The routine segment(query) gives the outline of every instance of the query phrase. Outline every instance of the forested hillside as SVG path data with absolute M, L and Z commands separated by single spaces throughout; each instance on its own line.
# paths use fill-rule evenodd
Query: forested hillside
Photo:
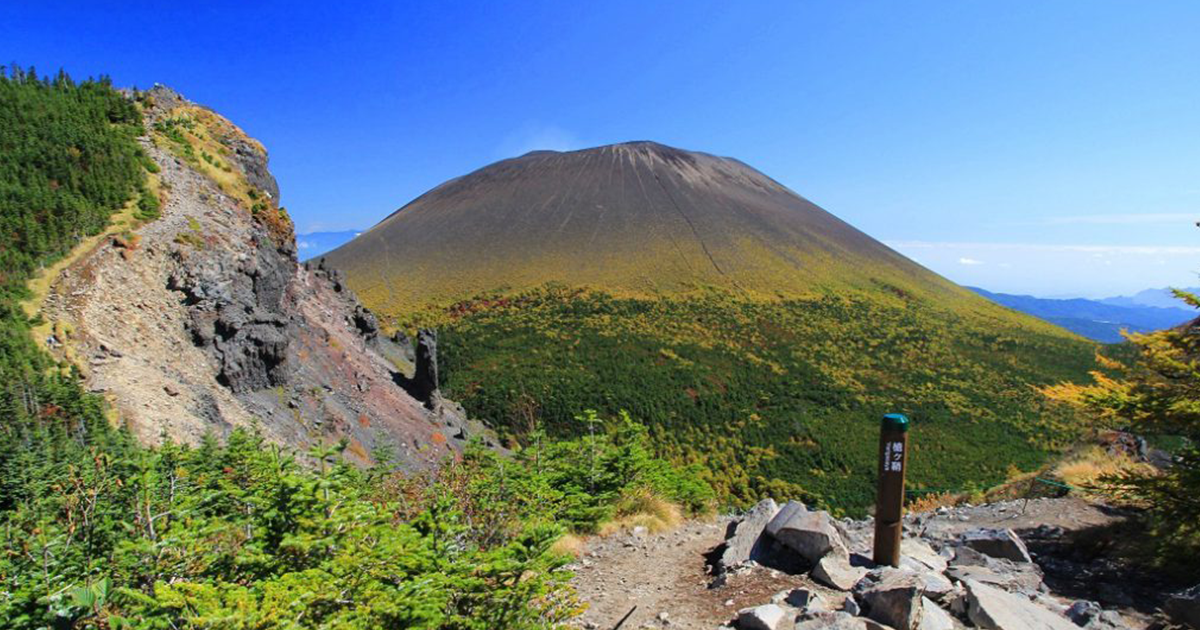
M 914 419 L 909 485 L 916 490 L 962 491 L 1002 482 L 1013 470 L 1034 470 L 1059 448 L 1072 442 L 1079 429 L 1069 414 L 1045 404 L 1032 386 L 1083 377 L 1092 364 L 1093 345 L 1064 335 L 1049 335 L 1007 318 L 1002 309 L 965 316 L 926 300 L 868 293 L 759 302 L 721 291 L 670 298 L 620 298 L 601 292 L 554 288 L 461 303 L 442 319 L 443 374 L 448 392 L 474 412 L 517 435 L 539 426 L 562 436 L 586 431 L 572 419 L 572 408 L 627 409 L 648 423 L 659 451 L 679 462 L 699 465 L 702 476 L 730 501 L 740 504 L 762 496 L 800 496 L 819 505 L 860 514 L 872 503 L 879 416 L 902 411 Z
M 109 423 L 105 401 L 81 388 L 77 370 L 42 351 L 20 302 L 32 295 L 26 284 L 37 272 L 105 228 L 117 210 L 130 209 L 129 231 L 156 219 L 159 199 L 146 188 L 147 170 L 157 170 L 137 143 L 143 131 L 139 102 L 114 91 L 107 81 L 42 80 L 31 69 L 0 77 L 0 356 L 0 627 L 19 629 L 66 628 L 544 628 L 571 617 L 580 610 L 562 567 L 568 558 L 552 547 L 564 532 L 589 533 L 614 520 L 659 524 L 710 509 L 713 492 L 690 471 L 682 471 L 652 456 L 646 430 L 626 415 L 608 423 L 592 414 L 581 418 L 597 430 L 574 443 L 542 440 L 508 459 L 475 445 L 437 471 L 414 476 L 398 473 L 392 453 L 378 448 L 371 468 L 354 467 L 341 457 L 352 441 L 346 438 L 296 454 L 248 430 L 235 430 L 223 441 L 209 435 L 193 448 L 168 441 L 150 448 Z

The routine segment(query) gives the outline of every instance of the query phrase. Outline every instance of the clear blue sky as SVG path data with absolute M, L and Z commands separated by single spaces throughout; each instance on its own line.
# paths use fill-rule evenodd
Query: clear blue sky
M 1053 295 L 1109 295 L 1155 286 L 1195 284 L 1200 262 L 1200 102 L 1200 2 L 1068 1 L 816 2 L 531 2 L 316 3 L 236 2 L 10 2 L 0 20 L 0 56 L 50 72 L 62 67 L 78 77 L 107 72 L 120 85 L 167 84 L 225 114 L 268 145 L 285 204 L 302 232 L 367 227 L 436 184 L 498 159 L 536 148 L 570 149 L 641 138 L 741 158 L 858 227 L 955 280 L 1000 291 Z

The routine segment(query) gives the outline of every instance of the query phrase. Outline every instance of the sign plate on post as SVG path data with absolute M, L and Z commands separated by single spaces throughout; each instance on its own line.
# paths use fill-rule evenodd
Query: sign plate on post
M 901 414 L 889 414 L 884 416 L 881 425 L 879 453 L 878 491 L 876 503 L 874 545 L 874 561 L 876 565 L 898 566 L 900 558 L 900 544 L 902 532 L 902 519 L 907 451 L 907 432 L 909 425 L 909 419 Z

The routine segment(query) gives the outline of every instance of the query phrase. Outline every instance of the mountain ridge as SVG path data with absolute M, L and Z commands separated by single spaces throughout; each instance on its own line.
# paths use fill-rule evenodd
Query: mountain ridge
M 1129 299 L 1111 298 L 1103 300 L 1091 300 L 1082 298 L 1060 299 L 1048 299 L 1025 295 L 994 293 L 978 287 L 966 287 L 980 295 L 1005 306 L 1040 318 L 1091 339 L 1108 343 L 1118 343 L 1123 341 L 1122 330 L 1138 333 L 1150 332 L 1175 326 L 1194 319 L 1196 315 L 1194 311 L 1175 307 L 1167 308 L 1137 304 Z

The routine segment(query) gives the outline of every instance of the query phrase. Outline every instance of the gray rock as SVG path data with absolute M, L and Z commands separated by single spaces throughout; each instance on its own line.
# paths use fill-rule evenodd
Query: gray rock
M 816 592 L 810 589 L 804 588 L 797 588 L 789 591 L 784 594 L 783 602 L 804 612 L 808 613 L 826 610 L 826 606 L 822 597 Z
M 918 538 L 907 538 L 901 541 L 902 562 L 906 559 L 919 563 L 928 569 L 939 573 L 944 572 L 948 567 L 947 560 L 924 541 Z
M 911 630 L 918 628 L 923 612 L 922 608 L 923 586 L 918 575 L 905 570 L 886 568 L 878 573 L 878 579 L 862 589 L 860 595 L 867 617 L 899 630 Z
M 872 620 L 853 616 L 845 612 L 839 611 L 835 612 L 826 612 L 818 613 L 811 617 L 798 623 L 794 626 L 795 630 L 890 630 L 889 628 Z
M 921 601 L 922 610 L 922 614 L 919 626 L 919 630 L 954 630 L 955 626 L 953 619 L 948 613 L 927 597 L 923 597 Z
M 1035 563 L 1015 562 L 986 555 L 968 547 L 958 547 L 946 573 L 950 578 L 961 581 L 971 579 L 1001 587 L 1007 590 L 1032 592 L 1041 588 L 1043 577 L 1041 570 Z
M 1001 529 L 979 528 L 963 533 L 961 540 L 966 546 L 993 557 L 1005 559 L 1015 562 L 1033 562 L 1023 541 L 1010 529 Z
M 793 501 L 783 507 L 767 525 L 767 532 L 810 564 L 815 564 L 828 554 L 835 554 L 841 557 L 849 558 L 849 553 L 843 540 L 830 515 L 823 511 L 810 511 L 801 503 Z
M 1191 625 L 1196 628 L 1200 628 L 1200 584 L 1183 591 L 1178 592 L 1171 595 L 1164 606 L 1164 610 L 1171 619 L 1177 622 Z
M 846 596 L 842 603 L 841 610 L 851 615 L 858 616 L 861 612 L 861 608 L 856 599 L 852 596 Z
M 750 560 L 759 560 L 769 546 L 770 541 L 768 537 L 763 535 L 766 526 L 779 511 L 779 507 L 774 500 L 769 498 L 760 502 L 748 511 L 736 524 L 732 535 L 726 540 L 726 547 L 717 565 L 718 571 L 722 572 Z
M 956 590 L 953 582 L 940 573 L 925 571 L 917 574 L 921 582 L 926 595 L 937 601 L 943 601 Z
M 1066 616 L 1077 625 L 1082 627 L 1087 625 L 1093 619 L 1098 617 L 1102 611 L 1101 606 L 1096 602 L 1081 600 L 1073 603 L 1066 611 Z
M 737 627 L 742 630 L 781 630 L 788 621 L 788 615 L 786 610 L 777 604 L 766 604 L 755 607 L 740 610 L 738 614 Z
M 1030 563 L 1019 568 L 1014 567 L 1009 570 L 1002 565 L 980 566 L 951 566 L 945 574 L 952 579 L 962 582 L 973 580 L 1002 588 L 1009 591 L 1034 592 L 1041 587 L 1043 579 L 1041 572 L 1034 564 Z
M 1067 618 L 1039 606 L 1025 598 L 975 580 L 966 580 L 968 610 L 966 615 L 975 625 L 986 630 L 1074 630 L 1078 628 Z
M 820 559 L 810 573 L 811 577 L 818 582 L 835 589 L 845 591 L 851 590 L 867 573 L 866 569 L 852 566 L 847 559 L 831 554 Z

